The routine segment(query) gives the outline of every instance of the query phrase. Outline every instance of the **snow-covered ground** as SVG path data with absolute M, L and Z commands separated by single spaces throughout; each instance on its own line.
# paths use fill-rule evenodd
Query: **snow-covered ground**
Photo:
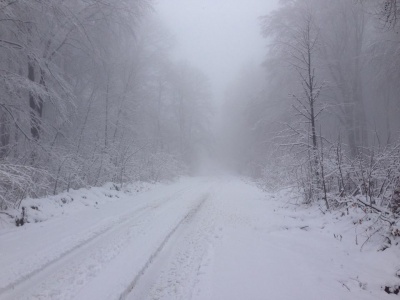
M 35 200 L 36 205 L 29 202 L 28 218 L 32 222 L 20 227 L 3 226 L 0 230 L 0 299 L 93 299 L 100 300 L 125 299 L 129 300 L 164 299 L 200 300 L 269 299 L 396 299 L 397 295 L 388 295 L 382 290 L 382 286 L 399 284 L 400 280 L 394 275 L 400 267 L 399 247 L 394 246 L 382 252 L 377 252 L 377 245 L 372 243 L 361 248 L 362 241 L 355 241 L 357 227 L 345 217 L 334 214 L 322 215 L 317 208 L 307 209 L 292 205 L 289 193 L 267 194 L 253 185 L 233 177 L 183 178 L 172 184 L 162 184 L 141 189 L 133 187 L 122 191 L 111 190 L 111 185 L 102 188 L 76 191 L 49 199 Z

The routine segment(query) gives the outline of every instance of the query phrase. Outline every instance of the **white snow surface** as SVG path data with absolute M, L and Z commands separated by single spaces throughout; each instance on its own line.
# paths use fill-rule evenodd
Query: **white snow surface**
M 386 294 L 382 289 L 385 285 L 398 285 L 400 280 L 395 274 L 400 267 L 399 247 L 393 246 L 382 252 L 377 252 L 377 245 L 372 243 L 360 249 L 363 241 L 355 241 L 355 225 L 344 217 L 334 213 L 324 215 L 316 208 L 304 208 L 291 204 L 291 194 L 286 191 L 274 194 L 263 192 L 254 185 L 236 177 L 198 177 L 184 178 L 171 184 L 145 185 L 134 185 L 121 191 L 113 190 L 111 184 L 101 188 L 83 189 L 57 196 L 24 202 L 30 222 L 21 227 L 1 226 L 0 231 L 0 299 L 58 299 L 107 300 L 120 299 L 137 300 L 157 299 L 234 300 L 295 299 L 320 300 L 395 299 L 399 296 Z

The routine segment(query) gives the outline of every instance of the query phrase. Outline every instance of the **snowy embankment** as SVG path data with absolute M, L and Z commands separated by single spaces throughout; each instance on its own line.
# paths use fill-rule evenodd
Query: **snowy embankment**
M 22 201 L 21 206 L 17 209 L 9 209 L 5 211 L 0 211 L 0 229 L 15 227 L 17 222 L 18 227 L 21 220 L 25 223 L 39 223 L 63 215 L 69 215 L 93 208 L 97 209 L 106 203 L 118 201 L 120 198 L 125 199 L 130 199 L 135 195 L 152 189 L 155 185 L 144 182 L 135 182 L 124 187 L 121 192 L 119 185 L 115 185 L 111 183 L 106 184 L 102 187 L 82 188 L 78 190 L 71 189 L 69 192 L 65 192 L 52 196 L 36 199 L 29 198 Z
M 124 191 L 111 190 L 112 185 L 97 189 L 76 191 L 68 195 L 74 199 L 69 205 L 58 198 L 26 201 L 25 205 L 39 206 L 39 212 L 48 210 L 52 213 L 43 213 L 49 220 L 38 223 L 28 223 L 21 227 L 7 227 L 0 230 L 0 299 L 184 299 L 211 300 L 230 299 L 394 299 L 399 296 L 385 294 L 383 287 L 397 285 L 400 281 L 395 275 L 400 266 L 400 250 L 396 244 L 383 251 L 377 251 L 382 244 L 376 239 L 371 239 L 363 246 L 357 222 L 362 213 L 356 211 L 344 216 L 335 213 L 323 215 L 317 208 L 308 209 L 293 205 L 290 193 L 269 194 L 236 178 L 184 178 L 170 185 L 157 185 L 138 193 L 136 188 Z M 41 216 L 28 215 L 33 220 Z M 58 208 L 51 208 L 55 201 Z

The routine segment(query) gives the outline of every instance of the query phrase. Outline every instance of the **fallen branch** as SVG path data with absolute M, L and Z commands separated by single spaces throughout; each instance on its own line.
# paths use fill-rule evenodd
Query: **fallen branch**
M 357 198 L 357 201 L 361 202 L 362 204 L 366 206 L 371 208 L 376 211 L 383 214 L 384 213 L 388 213 L 383 211 L 383 210 L 377 208 L 372 205 L 368 204 L 361 200 Z
M 338 282 L 350 292 L 351 292 L 350 288 L 343 282 L 338 280 Z
M 382 220 L 388 222 L 390 226 L 394 225 L 395 223 L 395 221 L 390 220 L 385 217 L 384 214 L 389 214 L 389 212 L 377 208 L 372 205 L 368 204 L 363 201 L 359 199 L 356 200 L 365 206 L 366 206 L 373 209 L 376 212 L 380 214 L 379 217 Z
M 4 214 L 13 219 L 14 219 L 14 215 L 13 217 L 11 214 L 4 212 L 0 211 L 0 214 Z
M 372 236 L 379 232 L 382 228 L 380 228 L 378 229 L 374 232 L 368 236 L 368 237 L 363 243 L 360 248 L 360 252 L 362 252 L 362 250 L 365 244 L 369 241 Z

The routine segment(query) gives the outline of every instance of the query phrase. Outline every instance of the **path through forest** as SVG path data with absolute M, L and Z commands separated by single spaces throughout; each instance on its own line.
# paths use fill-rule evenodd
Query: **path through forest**
M 290 199 L 284 201 L 275 195 L 264 193 L 255 186 L 235 177 L 202 177 L 181 180 L 173 184 L 160 186 L 136 196 L 75 213 L 54 218 L 45 222 L 0 231 L 0 299 L 93 299 L 100 300 L 125 299 L 129 300 L 164 299 L 200 300 L 243 299 L 259 300 L 268 299 L 391 299 L 380 288 L 395 257 L 378 255 L 376 251 L 359 252 L 360 248 L 342 232 L 340 242 L 334 235 L 335 227 L 323 218 L 312 217 L 316 213 L 305 210 L 296 211 L 289 205 Z

